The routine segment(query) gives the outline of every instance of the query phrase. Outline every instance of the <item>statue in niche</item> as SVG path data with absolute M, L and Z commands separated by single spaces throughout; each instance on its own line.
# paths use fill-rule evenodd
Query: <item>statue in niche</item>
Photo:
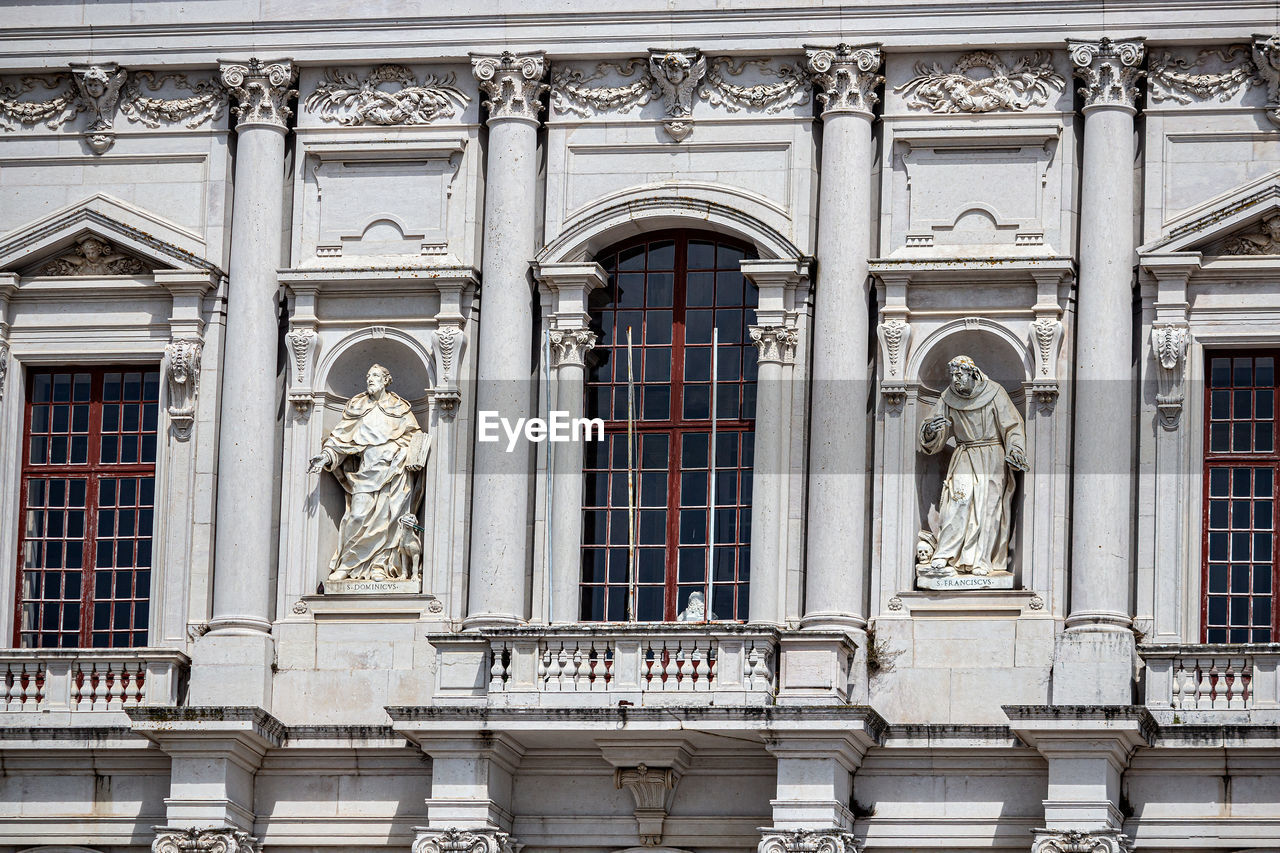
M 339 527 L 337 548 L 330 563 L 325 592 L 420 591 L 421 529 L 414 509 L 422 494 L 421 477 L 414 475 L 425 466 L 430 438 L 419 427 L 407 401 L 387 389 L 393 379 L 385 366 L 374 364 L 367 373 L 366 392 L 349 399 L 341 419 L 324 442 L 321 452 L 310 460 L 310 472 L 330 471 L 348 494 L 346 508 Z
M 931 530 L 922 532 L 917 544 L 917 578 L 921 588 L 1012 587 L 1012 575 L 1008 568 L 1012 499 L 1015 486 L 1013 471 L 1028 471 L 1024 422 L 1004 388 L 984 374 L 969 356 L 957 356 L 948 363 L 950 382 L 928 419 L 920 427 L 920 449 L 928 455 L 940 452 L 952 436 L 956 443 L 943 484 L 936 521 L 931 516 Z

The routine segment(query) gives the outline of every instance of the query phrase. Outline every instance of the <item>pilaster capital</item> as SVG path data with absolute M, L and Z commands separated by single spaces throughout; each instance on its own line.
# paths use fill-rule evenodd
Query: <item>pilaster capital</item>
M 859 849 L 853 833 L 845 829 L 836 828 L 814 829 L 783 829 L 763 828 L 762 839 L 758 846 L 758 853 L 858 853 Z
M 822 115 L 825 119 L 829 114 L 850 113 L 872 116 L 874 105 L 880 101 L 874 90 L 885 80 L 878 72 L 883 61 L 879 44 L 856 46 L 841 44 L 834 47 L 806 46 L 806 66 L 812 80 L 818 88 L 817 97 L 824 109 Z
M 765 363 L 790 364 L 794 362 L 798 337 L 797 331 L 793 328 L 782 326 L 750 326 L 749 331 L 751 340 L 759 350 L 758 362 Z
M 1104 37 L 1096 41 L 1067 40 L 1067 44 L 1075 77 L 1081 81 L 1080 91 L 1085 100 L 1084 111 L 1100 107 L 1120 108 L 1136 113 L 1137 85 L 1145 73 L 1140 67 L 1146 55 L 1142 38 L 1130 38 L 1117 41 Z
M 472 71 L 487 99 L 485 104 L 489 110 L 489 124 L 499 120 L 512 119 L 538 123 L 542 109 L 541 96 L 549 88 L 543 81 L 546 69 L 545 55 L 542 51 L 520 54 L 505 51 L 498 55 L 471 54 Z
M 550 332 L 550 339 L 553 355 L 554 366 L 584 366 L 586 354 L 597 344 L 597 337 L 595 333 L 589 330 L 581 329 L 555 329 Z
M 1129 838 L 1116 829 L 1082 830 L 1066 830 L 1058 831 L 1041 828 L 1033 830 L 1033 842 L 1032 853 L 1127 853 L 1133 849 L 1133 845 Z
M 411 848 L 412 853 L 514 853 L 518 848 L 509 834 L 491 828 L 461 829 L 452 827 L 447 829 L 417 828 L 417 836 Z
M 227 828 L 193 828 L 155 827 L 156 836 L 151 846 L 152 853 L 261 853 L 256 840 L 243 831 Z
M 221 83 L 236 100 L 232 110 L 237 117 L 237 130 L 258 125 L 287 131 L 288 121 L 293 114 L 288 105 L 289 100 L 298 94 L 293 85 L 298 74 L 290 59 L 264 61 L 252 56 L 247 62 L 219 60 L 219 72 Z

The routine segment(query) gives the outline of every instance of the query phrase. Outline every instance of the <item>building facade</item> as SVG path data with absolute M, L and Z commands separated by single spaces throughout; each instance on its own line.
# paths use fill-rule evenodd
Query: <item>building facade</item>
M 418 853 L 652 850 L 852 853 L 856 850 L 1256 851 L 1280 849 L 1280 539 L 1276 534 L 1276 358 L 1280 356 L 1280 14 L 1274 4 L 1082 3 L 712 4 L 505 5 L 492 11 L 449 2 L 406 18 L 393 4 L 87 3 L 9 3 L 0 46 L 0 475 L 0 630 L 0 851 L 411 851 Z M 580 418 L 600 434 L 542 440 Z

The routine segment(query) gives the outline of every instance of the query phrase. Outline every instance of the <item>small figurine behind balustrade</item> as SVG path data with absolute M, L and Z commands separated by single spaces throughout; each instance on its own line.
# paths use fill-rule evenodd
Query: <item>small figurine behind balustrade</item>
M 348 494 L 346 508 L 338 532 L 338 546 L 330 562 L 325 593 L 420 592 L 422 543 L 415 508 L 423 498 L 420 472 L 425 465 L 431 438 L 421 430 L 408 402 L 388 389 L 393 377 L 384 366 L 376 364 L 367 371 L 366 392 L 349 399 L 341 419 L 326 438 L 321 452 L 310 460 L 310 472 L 330 471 Z

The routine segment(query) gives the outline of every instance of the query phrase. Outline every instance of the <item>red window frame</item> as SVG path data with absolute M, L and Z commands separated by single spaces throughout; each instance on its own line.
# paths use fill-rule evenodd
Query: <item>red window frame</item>
M 1277 529 L 1276 503 L 1280 486 L 1280 434 L 1277 409 L 1277 369 L 1280 365 L 1280 350 L 1210 350 L 1205 352 L 1201 622 L 1201 640 L 1207 643 L 1271 642 L 1280 636 L 1280 616 L 1277 612 L 1275 591 L 1280 578 L 1280 533 Z
M 747 333 L 759 295 L 741 272 L 741 259 L 755 257 L 751 246 L 719 235 L 685 230 L 653 232 L 611 247 L 597 256 L 609 275 L 609 286 L 593 294 L 591 320 L 600 340 L 589 356 L 585 395 L 587 416 L 605 419 L 605 441 L 584 450 L 584 525 L 580 617 L 585 621 L 628 621 L 631 617 L 626 541 L 626 315 L 632 319 L 636 405 L 637 621 L 674 621 L 694 591 L 710 590 L 707 611 L 724 620 L 747 619 L 756 352 Z M 710 401 L 710 332 L 712 326 L 721 330 L 718 352 L 716 471 L 708 468 L 710 418 L 697 416 Z M 626 277 L 631 277 L 632 294 L 641 275 L 644 298 L 638 306 L 626 298 Z M 702 540 L 715 536 L 714 567 L 706 566 L 706 545 L 694 542 L 702 525 Z M 653 544 L 658 529 L 645 527 L 663 511 L 661 544 Z M 651 335 L 651 319 L 660 329 L 670 311 L 670 334 Z M 626 268 L 621 260 L 639 249 L 643 263 Z M 666 263 L 660 247 L 671 244 L 672 261 Z M 657 589 L 661 588 L 661 618 L 655 619 Z M 715 508 L 708 507 L 710 490 L 716 489 Z
M 14 647 L 134 647 L 147 645 L 155 504 L 155 463 L 159 440 L 159 368 L 153 364 L 28 369 L 21 459 L 20 512 L 13 637 Z M 67 378 L 67 400 L 58 400 L 59 378 Z M 87 381 L 87 394 L 80 390 L 81 379 Z

